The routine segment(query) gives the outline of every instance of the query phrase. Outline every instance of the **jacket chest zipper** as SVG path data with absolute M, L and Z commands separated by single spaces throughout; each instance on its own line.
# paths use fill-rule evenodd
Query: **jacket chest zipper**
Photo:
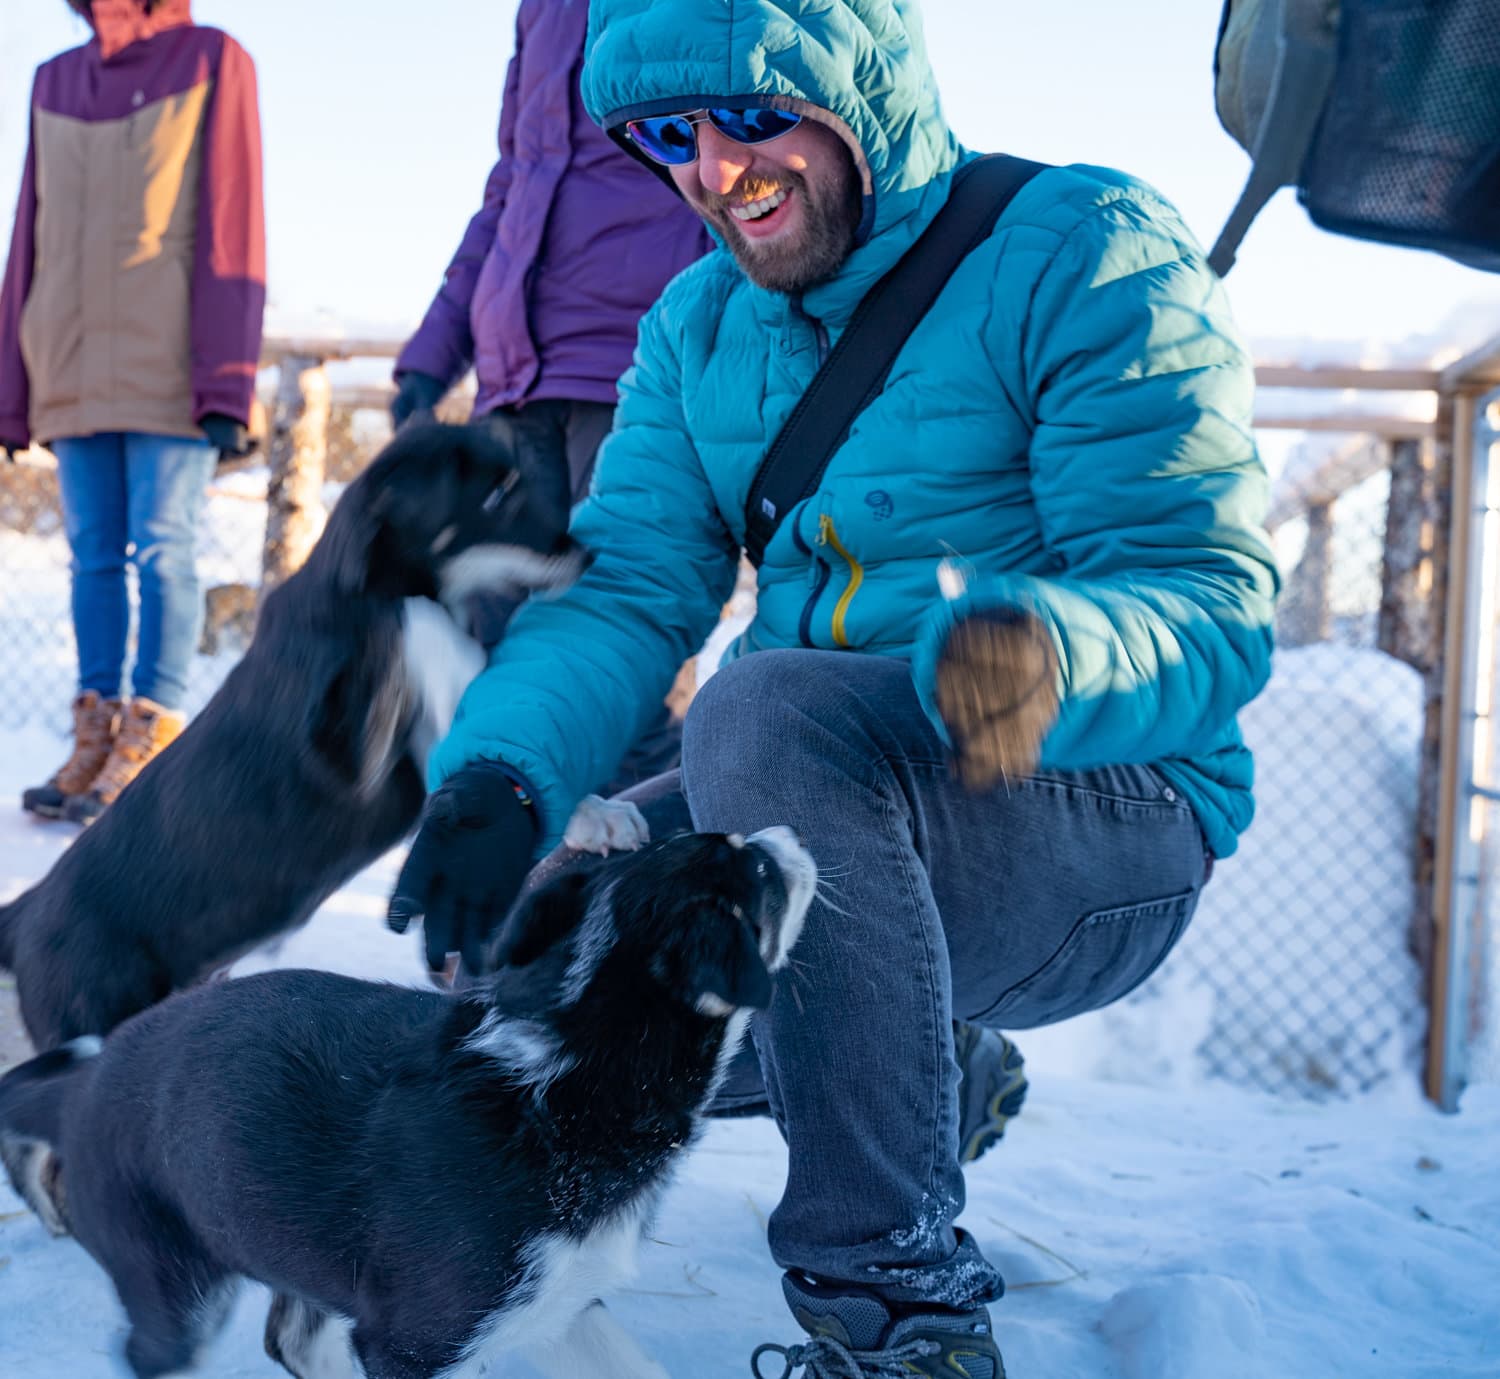
M 794 518 L 791 525 L 793 541 L 799 551 L 810 558 L 809 577 L 810 592 L 799 618 L 798 634 L 801 645 L 811 649 L 814 645 L 811 635 L 811 624 L 816 605 L 831 576 L 831 569 L 826 561 L 815 555 L 800 531 Z
M 832 620 L 832 634 L 835 645 L 841 648 L 848 648 L 850 644 L 846 632 L 845 620 L 849 606 L 862 584 L 864 576 L 863 568 L 839 540 L 831 518 L 826 514 L 821 514 L 819 520 L 818 545 L 831 547 L 848 565 L 849 577 L 847 586 L 835 605 Z

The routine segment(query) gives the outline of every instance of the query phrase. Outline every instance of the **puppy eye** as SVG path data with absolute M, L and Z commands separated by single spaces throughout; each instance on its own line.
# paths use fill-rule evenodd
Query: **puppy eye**
M 502 481 L 491 489 L 482 502 L 482 507 L 485 512 L 492 513 L 499 508 L 514 489 L 519 480 L 519 471 L 511 470 Z

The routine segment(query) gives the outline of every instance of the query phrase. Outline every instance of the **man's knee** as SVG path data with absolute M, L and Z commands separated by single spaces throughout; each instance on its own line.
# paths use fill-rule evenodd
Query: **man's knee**
M 863 691 L 872 687 L 861 677 L 902 671 L 896 663 L 874 664 L 879 659 L 836 652 L 791 649 L 753 653 L 722 668 L 696 693 L 684 725 L 682 764 L 684 789 L 696 812 L 709 795 L 738 799 L 748 789 L 759 799 L 803 796 L 818 778 L 852 778 L 865 785 L 876 786 L 890 749 L 888 729 Z
M 760 748 L 768 752 L 786 744 L 798 718 L 820 715 L 820 706 L 828 706 L 846 691 L 832 664 L 836 653 L 790 650 L 773 650 L 749 654 L 722 667 L 697 691 L 689 707 L 683 730 L 684 761 L 710 750 L 716 755 Z

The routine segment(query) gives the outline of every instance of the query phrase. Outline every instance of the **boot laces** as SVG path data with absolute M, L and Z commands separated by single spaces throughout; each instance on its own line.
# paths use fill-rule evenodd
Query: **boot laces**
M 852 1349 L 831 1337 L 819 1336 L 807 1343 L 788 1347 L 773 1343 L 762 1344 L 752 1353 L 751 1368 L 755 1379 L 791 1379 L 796 1368 L 804 1369 L 804 1379 L 906 1379 L 912 1372 L 905 1362 L 930 1357 L 941 1352 L 941 1347 L 931 1340 L 916 1338 L 880 1351 L 864 1351 Z M 760 1368 L 761 1357 L 767 1354 L 780 1355 L 784 1366 L 780 1375 L 766 1375 Z

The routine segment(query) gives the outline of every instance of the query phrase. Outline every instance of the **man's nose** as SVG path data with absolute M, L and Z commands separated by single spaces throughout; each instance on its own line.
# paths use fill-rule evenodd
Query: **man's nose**
M 753 157 L 746 145 L 727 138 L 706 120 L 697 125 L 698 149 L 698 176 L 704 188 L 713 194 L 724 196 L 729 193 L 751 164 Z

